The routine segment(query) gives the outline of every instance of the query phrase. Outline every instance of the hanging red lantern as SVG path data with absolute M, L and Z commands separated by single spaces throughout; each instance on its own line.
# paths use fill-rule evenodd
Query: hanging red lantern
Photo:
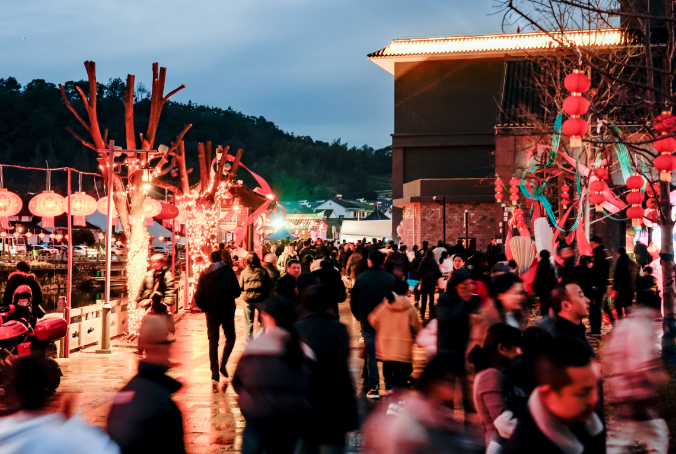
M 0 188 L 0 227 L 5 228 L 10 228 L 8 217 L 17 215 L 21 210 L 23 206 L 23 203 L 21 199 L 18 195 L 3 188 Z
M 596 180 L 590 183 L 590 190 L 596 192 L 603 192 L 608 189 L 607 185 L 604 181 L 600 180 Z
M 627 203 L 631 204 L 631 206 L 627 211 L 627 217 L 632 219 L 632 226 L 640 228 L 644 214 L 644 210 L 641 205 L 645 199 L 645 195 L 639 191 L 643 188 L 644 180 L 639 175 L 635 174 L 626 179 L 626 187 L 632 191 L 626 196 Z
M 676 168 L 676 157 L 668 153 L 664 153 L 654 159 L 654 166 L 660 173 L 660 181 L 670 182 L 672 178 L 672 173 Z
M 503 181 L 498 177 L 495 181 L 495 198 L 499 204 L 504 197 L 503 191 L 504 191 L 503 185 Z
M 638 191 L 636 192 L 631 192 L 626 196 L 626 200 L 628 204 L 633 205 L 638 205 L 642 204 L 645 199 L 645 195 L 642 192 Z
M 640 175 L 634 174 L 627 179 L 626 184 L 627 188 L 633 191 L 637 191 L 643 188 L 644 182 L 644 180 L 639 176 Z
M 670 134 L 676 130 L 676 116 L 672 115 L 671 112 L 665 111 L 655 118 L 654 125 L 655 129 L 660 132 L 664 134 Z
M 646 207 L 649 209 L 656 209 L 658 205 L 658 203 L 656 199 L 651 197 L 652 198 L 648 198 L 646 202 Z
M 178 217 L 179 213 L 179 209 L 174 205 L 169 203 L 161 203 L 161 209 L 160 213 L 155 216 L 158 220 L 172 220 Z
M 590 203 L 594 204 L 596 212 L 602 212 L 603 210 L 602 204 L 605 202 L 606 198 L 604 193 L 608 188 L 607 184 L 601 180 L 596 180 L 590 183 Z
M 594 174 L 598 179 L 603 180 L 608 180 L 609 178 L 609 172 L 607 167 L 603 166 L 602 166 L 600 167 L 599 167 L 594 170 Z
M 655 210 L 647 210 L 645 211 L 649 211 L 649 212 L 645 214 L 645 217 L 652 222 L 657 222 L 657 214 Z
M 582 145 L 582 137 L 588 133 L 589 127 L 586 121 L 581 118 L 571 117 L 563 123 L 562 132 L 566 135 L 570 137 L 570 146 L 573 148 L 580 148 Z
M 74 216 L 73 225 L 80 226 L 86 226 L 86 216 L 92 215 L 93 213 L 97 211 L 97 201 L 92 197 L 83 192 L 76 192 L 63 199 L 63 208 L 64 212 L 68 212 L 68 200 L 70 197 L 70 214 Z
M 54 217 L 64 214 L 63 203 L 64 199 L 61 195 L 57 194 L 50 190 L 46 190 L 32 198 L 29 202 L 28 209 L 36 216 L 42 217 L 42 228 L 54 228 Z
M 588 76 L 578 69 L 574 69 L 572 73 L 567 76 L 564 81 L 564 85 L 569 92 L 582 94 L 587 92 L 591 86 L 591 82 Z
M 656 150 L 661 153 L 672 153 L 676 148 L 676 139 L 671 136 L 662 136 L 654 141 L 653 145 Z
M 510 193 L 512 194 L 510 197 L 510 201 L 512 201 L 512 205 L 517 205 L 519 198 L 518 194 L 519 190 L 518 185 L 519 187 L 519 180 L 515 177 L 513 177 L 510 181 Z
M 580 95 L 573 95 L 566 98 L 563 103 L 563 109 L 568 115 L 573 116 L 581 116 L 587 113 L 589 106 L 589 101 L 584 97 Z
M 106 196 L 101 198 L 100 198 L 97 203 L 97 211 L 101 213 L 102 214 L 107 215 L 108 203 L 108 197 Z M 116 208 L 114 203 L 113 202 L 112 209 L 112 215 L 117 218 L 117 213 Z
M 632 219 L 632 225 L 635 227 L 640 227 L 641 223 L 644 213 L 644 209 L 639 206 L 632 206 L 628 208 L 626 214 L 628 218 Z
M 568 206 L 570 202 L 570 193 L 569 195 L 570 188 L 568 185 L 564 184 L 561 188 L 561 203 L 563 208 L 566 209 Z
M 660 192 L 659 189 L 659 185 L 655 184 L 648 183 L 646 186 L 646 195 L 649 197 L 658 197 Z

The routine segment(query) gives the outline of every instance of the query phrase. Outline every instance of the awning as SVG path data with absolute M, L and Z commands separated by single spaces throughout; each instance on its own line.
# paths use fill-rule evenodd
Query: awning
M 392 232 L 392 220 L 353 221 L 345 220 L 342 225 L 340 233 L 340 239 L 344 239 L 348 241 L 353 240 L 357 240 L 365 238 L 370 241 L 373 238 L 379 239 L 386 238 L 391 238 Z

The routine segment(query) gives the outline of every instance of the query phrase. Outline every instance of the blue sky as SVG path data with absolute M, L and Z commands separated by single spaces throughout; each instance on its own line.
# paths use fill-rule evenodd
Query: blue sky
M 174 100 L 234 109 L 249 115 L 264 116 L 287 131 L 325 141 L 337 139 L 358 146 L 366 144 L 376 147 L 389 146 L 393 125 L 393 77 L 365 58 L 367 54 L 386 46 L 392 38 L 491 33 L 501 32 L 501 15 L 494 15 L 493 0 L 341 0 L 248 0 L 244 1 L 208 0 L 179 1 L 175 0 L 3 0 L 0 4 L 0 78 L 14 76 L 23 84 L 38 77 L 54 83 L 87 78 L 82 61 L 96 60 L 99 81 L 135 73 L 137 81 L 150 85 L 151 63 L 155 61 L 168 68 L 166 92 L 183 83 L 188 86 Z

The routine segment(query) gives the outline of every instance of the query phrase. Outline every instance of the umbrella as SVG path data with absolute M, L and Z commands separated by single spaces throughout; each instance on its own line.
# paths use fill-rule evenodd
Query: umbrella
M 291 240 L 295 240 L 297 237 L 292 234 L 285 229 L 286 228 L 282 228 L 265 238 L 266 241 L 276 241 L 281 240 L 289 236 Z

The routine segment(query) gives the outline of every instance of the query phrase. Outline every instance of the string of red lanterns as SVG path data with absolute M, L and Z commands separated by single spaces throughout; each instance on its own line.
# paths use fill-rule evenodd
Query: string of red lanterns
M 587 113 L 589 106 L 589 102 L 582 94 L 587 92 L 591 86 L 591 82 L 587 76 L 580 70 L 576 69 L 564 79 L 564 85 L 571 95 L 566 98 L 563 103 L 563 110 L 571 117 L 562 124 L 562 133 L 570 137 L 570 147 L 579 149 L 582 145 L 582 137 L 588 133 L 589 127 L 586 121 L 581 116 Z
M 495 181 L 495 197 L 497 202 L 500 203 L 504 197 L 503 179 L 502 181 L 500 177 L 496 175 L 497 179 Z
M 626 184 L 627 188 L 631 191 L 626 197 L 627 203 L 631 205 L 626 212 L 626 217 L 632 220 L 632 226 L 635 228 L 640 228 L 645 213 L 642 204 L 645 199 L 645 194 L 639 191 L 643 188 L 644 183 L 643 179 L 637 174 L 634 174 L 627 179 Z
M 676 148 L 676 139 L 671 135 L 676 129 L 676 117 L 669 112 L 662 112 L 655 120 L 654 125 L 655 129 L 660 133 L 660 137 L 654 141 L 653 145 L 656 151 L 661 154 L 654 159 L 654 166 L 660 173 L 659 175 L 660 181 L 671 182 L 672 177 L 672 173 L 676 168 L 676 157 L 672 154 Z
M 567 184 L 563 183 L 565 184 L 561 187 L 561 202 L 563 209 L 567 209 L 570 203 L 570 188 Z
M 509 198 L 512 203 L 512 205 L 516 206 L 518 202 L 519 198 L 519 194 L 518 196 L 519 190 L 519 180 L 514 176 L 510 181 L 510 192 L 511 194 Z

